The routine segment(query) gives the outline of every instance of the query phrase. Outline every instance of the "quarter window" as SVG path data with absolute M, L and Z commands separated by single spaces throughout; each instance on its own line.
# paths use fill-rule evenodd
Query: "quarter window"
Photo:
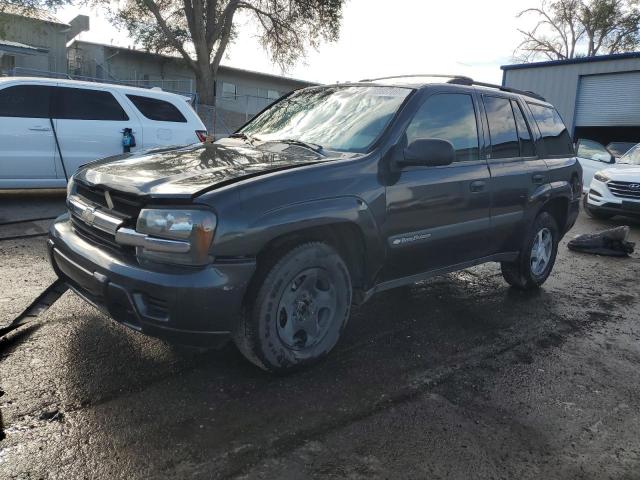
M 143 96 L 131 95 L 126 95 L 129 99 L 142 114 L 142 115 L 151 120 L 157 121 L 176 122 L 186 123 L 187 121 L 177 107 L 169 102 L 153 98 Z
M 127 121 L 129 118 L 114 96 L 110 92 L 97 90 L 62 87 L 55 88 L 54 103 L 54 118 L 76 120 Z
M 512 100 L 512 106 L 515 117 L 519 140 L 520 142 L 520 155 L 523 157 L 530 157 L 535 155 L 533 143 L 530 131 L 521 108 L 518 103 Z
M 46 86 L 28 85 L 19 85 L 17 86 L 11 86 L 4 89 L 0 90 L 0 117 L 44 118 L 49 118 L 49 112 L 50 87 Z
M 547 155 L 569 156 L 574 155 L 574 149 L 570 135 L 560 116 L 554 108 L 532 103 L 528 103 L 531 111 L 542 136 L 542 141 Z
M 453 144 L 456 155 L 455 162 L 479 160 L 478 135 L 474 105 L 471 96 L 466 94 L 437 94 L 428 98 L 416 114 L 406 132 L 408 144 L 418 139 L 440 139 L 449 141 Z
M 483 99 L 488 119 L 489 129 L 491 140 L 491 159 L 511 158 L 520 156 L 520 152 L 518 136 L 514 115 L 509 99 L 501 97 L 497 97 L 485 96 Z

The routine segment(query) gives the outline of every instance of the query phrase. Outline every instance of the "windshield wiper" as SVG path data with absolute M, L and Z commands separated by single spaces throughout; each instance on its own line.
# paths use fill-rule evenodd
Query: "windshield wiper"
M 257 137 L 251 136 L 241 132 L 237 132 L 230 135 L 229 134 L 229 138 L 239 138 L 247 141 L 252 144 L 253 144 L 254 141 L 261 141 Z
M 269 140 L 269 142 L 282 143 L 299 146 L 306 148 L 324 156 L 323 152 L 323 148 L 321 145 L 296 139 L 276 139 L 274 140 Z

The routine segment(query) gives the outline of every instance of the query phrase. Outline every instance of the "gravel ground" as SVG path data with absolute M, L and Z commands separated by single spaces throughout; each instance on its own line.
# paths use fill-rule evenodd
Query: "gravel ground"
M 69 292 L 33 323 L 0 340 L 0 405 L 6 438 L 0 443 L 0 478 L 265 478 L 560 478 L 640 478 L 640 316 L 639 301 L 640 254 L 624 260 L 568 252 L 563 241 L 553 275 L 540 292 L 525 294 L 508 288 L 494 263 L 375 296 L 371 302 L 355 310 L 344 336 L 332 355 L 316 368 L 288 377 L 272 377 L 246 363 L 232 346 L 214 352 L 189 352 L 141 335 L 116 324 Z M 16 316 L 54 277 L 45 260 L 44 237 L 0 241 L 0 317 L 3 323 Z M 570 236 L 623 223 L 632 225 L 632 240 L 640 242 L 640 223 L 625 218 L 601 223 L 581 216 Z

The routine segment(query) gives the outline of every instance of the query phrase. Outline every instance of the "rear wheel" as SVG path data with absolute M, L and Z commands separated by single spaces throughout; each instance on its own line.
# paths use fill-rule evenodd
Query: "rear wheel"
M 501 262 L 502 277 L 512 286 L 525 290 L 537 288 L 545 282 L 551 272 L 556 259 L 559 236 L 559 231 L 555 220 L 548 212 L 542 212 L 536 218 L 530 232 L 526 238 L 518 259 L 514 262 Z
M 255 295 L 235 333 L 235 342 L 239 349 L 251 362 L 268 371 L 282 373 L 316 362 L 327 354 L 335 346 L 350 314 L 352 291 L 348 268 L 338 253 L 330 245 L 320 242 L 311 242 L 299 246 L 268 261 L 258 273 Z
M 588 201 L 588 194 L 583 195 L 583 208 L 586 214 L 590 217 L 596 219 L 600 219 L 604 220 L 612 218 L 614 215 L 609 213 L 598 211 L 589 206 Z

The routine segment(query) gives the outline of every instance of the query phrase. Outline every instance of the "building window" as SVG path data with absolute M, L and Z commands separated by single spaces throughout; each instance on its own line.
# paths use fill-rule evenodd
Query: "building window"
M 14 55 L 9 55 L 5 53 L 4 54 L 0 53 L 0 72 L 7 74 L 15 68 L 16 58 Z
M 222 88 L 223 97 L 236 97 L 237 95 L 237 88 L 236 84 L 227 82 L 223 82 L 223 90 Z
M 268 90 L 267 94 L 267 98 L 271 100 L 275 100 L 279 99 L 281 95 L 280 92 L 279 92 L 275 90 Z

